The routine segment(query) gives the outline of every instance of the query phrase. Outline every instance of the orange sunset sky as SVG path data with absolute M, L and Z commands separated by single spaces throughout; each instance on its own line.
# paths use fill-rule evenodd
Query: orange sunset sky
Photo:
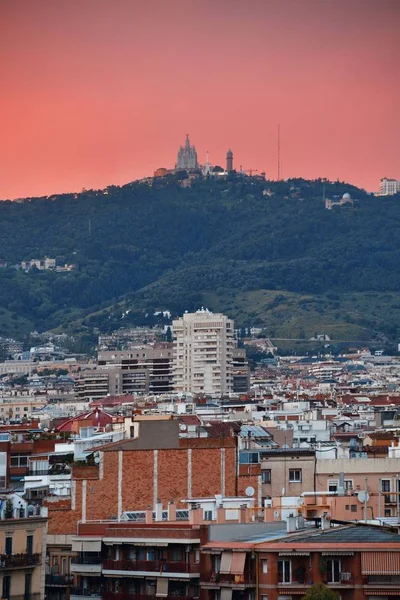
M 174 167 L 177 150 L 188 132 L 202 163 L 208 150 L 213 164 L 224 164 L 226 149 L 233 148 L 236 168 L 265 170 L 269 179 L 277 176 L 277 126 L 280 122 L 283 177 L 325 178 L 346 180 L 372 191 L 377 190 L 381 176 L 400 178 L 400 0 L 0 0 L 0 199 L 42 195 L 122 184 L 153 173 L 158 166 Z

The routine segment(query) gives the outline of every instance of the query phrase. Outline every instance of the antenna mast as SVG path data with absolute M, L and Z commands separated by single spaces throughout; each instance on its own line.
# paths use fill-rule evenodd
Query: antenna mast
M 277 159 L 278 181 L 280 180 L 280 124 L 278 124 L 278 140 L 277 155 Z

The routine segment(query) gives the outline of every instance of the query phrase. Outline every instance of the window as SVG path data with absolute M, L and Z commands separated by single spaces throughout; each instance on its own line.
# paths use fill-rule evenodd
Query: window
M 175 548 L 177 549 L 173 549 L 171 555 L 172 553 L 172 561 L 183 561 L 184 559 L 183 552 L 181 548 Z
M 261 561 L 262 573 L 268 573 L 268 561 L 266 559 L 262 559 Z
M 31 595 L 31 590 L 32 574 L 30 573 L 26 573 L 25 576 L 25 585 L 24 596 L 24 600 L 29 600 Z
M 205 510 L 204 513 L 204 520 L 208 521 L 212 521 L 213 519 L 213 515 L 212 510 Z
M 357 505 L 353 504 L 352 506 L 351 504 L 351 512 L 357 512 Z
M 289 483 L 294 482 L 301 482 L 302 480 L 302 470 L 300 469 L 289 469 Z
M 262 482 L 263 484 L 270 483 L 271 483 L 271 470 L 264 470 L 266 471 L 262 471 L 261 476 Z
M 6 487 L 7 483 L 7 453 L 5 452 L 0 452 L 0 488 L 3 489 Z
M 261 600 L 268 600 L 268 596 L 266 595 L 261 595 Z
M 9 575 L 5 575 L 3 576 L 2 589 L 2 598 L 6 600 L 10 600 L 11 584 L 11 576 Z
M 16 456 L 11 456 L 10 463 L 11 467 L 27 467 L 28 465 L 28 457 L 23 455 L 14 455 Z
M 219 555 L 215 555 L 214 558 L 214 569 L 215 573 L 219 573 L 220 572 L 221 560 L 221 556 Z
M 353 488 L 353 480 L 344 480 L 344 489 L 347 490 L 352 490 Z
M 385 509 L 384 514 L 385 517 L 391 517 L 391 509 L 389 508 L 390 509 Z
M 291 561 L 289 560 L 279 560 L 278 563 L 278 582 L 281 583 L 291 583 Z
M 327 582 L 330 583 L 339 583 L 340 581 L 341 564 L 339 559 L 329 559 L 331 560 L 327 560 Z
M 146 560 L 149 561 L 154 561 L 155 559 L 155 552 L 154 548 L 148 548 L 146 554 Z
M 66 557 L 62 557 L 61 560 L 61 574 L 63 575 L 67 575 L 68 573 L 68 566 L 67 559 Z
M 33 536 L 34 535 L 30 534 L 28 535 L 27 536 L 27 547 L 26 551 L 28 555 L 32 555 L 33 553 Z
M 199 550 L 195 550 L 194 553 L 194 562 L 195 564 L 199 564 L 200 562 L 200 552 Z
M 391 490 L 391 481 L 388 479 L 382 479 L 381 482 L 381 492 L 390 492 Z M 384 498 L 385 503 L 389 503 L 390 501 L 390 495 L 385 495 Z
M 338 488 L 338 481 L 336 480 L 329 480 L 328 483 L 328 491 L 331 492 L 337 492 Z
M 259 453 L 257 452 L 240 452 L 239 461 L 242 464 L 258 464 L 259 462 Z
M 9 536 L 5 538 L 5 554 L 9 556 L 10 555 L 12 555 L 12 549 L 13 543 L 12 545 L 13 540 L 11 536 L 10 538 Z

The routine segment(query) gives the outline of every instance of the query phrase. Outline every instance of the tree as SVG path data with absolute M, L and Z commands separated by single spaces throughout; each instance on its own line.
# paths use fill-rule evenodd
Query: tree
M 302 598 L 301 600 L 339 600 L 339 595 L 335 591 L 330 589 L 322 583 L 316 583 L 309 588 L 307 592 Z
M 7 519 L 13 518 L 13 502 L 11 497 L 8 497 L 6 501 L 5 506 L 4 517 Z

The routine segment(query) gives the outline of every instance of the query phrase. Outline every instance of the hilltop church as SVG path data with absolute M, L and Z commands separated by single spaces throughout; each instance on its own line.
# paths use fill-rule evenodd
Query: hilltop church
M 187 133 L 186 137 L 185 146 L 181 146 L 178 152 L 177 158 L 176 169 L 184 169 L 186 170 L 191 169 L 195 169 L 199 167 L 199 165 L 197 157 L 197 153 L 195 147 L 190 145 L 189 137 Z

